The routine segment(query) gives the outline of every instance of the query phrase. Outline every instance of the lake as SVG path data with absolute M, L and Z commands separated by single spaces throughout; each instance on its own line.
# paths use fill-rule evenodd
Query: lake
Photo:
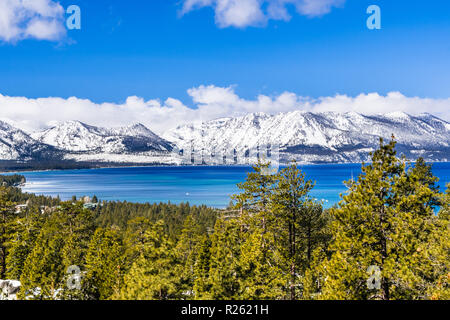
M 22 191 L 38 194 L 53 196 L 59 195 L 63 200 L 68 200 L 73 196 L 96 195 L 99 199 L 108 201 L 117 200 L 142 203 L 167 202 L 175 203 L 186 202 L 197 205 L 203 204 L 214 207 L 221 208 L 226 207 L 230 200 L 230 195 L 238 192 L 237 183 L 244 181 L 248 172 L 252 171 L 251 167 L 241 166 L 222 166 L 214 167 L 199 166 L 195 167 L 137 167 L 50 171 L 26 172 L 19 173 L 26 177 L 27 182 Z M 340 201 L 339 194 L 346 191 L 343 181 L 351 179 L 352 175 L 356 178 L 361 171 L 361 164 L 327 164 L 325 165 L 303 165 L 299 166 L 306 174 L 308 179 L 316 181 L 316 185 L 311 194 L 314 198 L 325 201 L 324 206 L 329 207 Z M 445 185 L 450 182 L 450 163 L 433 163 L 433 173 L 440 178 L 439 184 L 445 191 Z

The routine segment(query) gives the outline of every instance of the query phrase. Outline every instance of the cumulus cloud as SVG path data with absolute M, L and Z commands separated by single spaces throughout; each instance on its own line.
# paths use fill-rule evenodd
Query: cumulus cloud
M 232 27 L 243 28 L 249 26 L 264 26 L 269 19 L 289 21 L 291 17 L 288 11 L 288 6 L 293 6 L 299 14 L 311 17 L 315 17 L 324 15 L 330 12 L 332 8 L 342 6 L 346 0 L 183 0 L 183 6 L 180 13 L 183 15 L 191 11 L 206 7 L 214 7 L 216 24 L 221 28 Z
M 414 97 L 407 97 L 399 92 L 391 92 L 384 96 L 377 93 L 361 94 L 355 97 L 350 97 L 346 95 L 338 95 L 331 97 L 323 97 L 315 100 L 309 101 L 304 105 L 304 109 L 315 112 L 324 112 L 328 111 L 341 112 L 356 112 L 368 115 L 375 114 L 382 114 L 400 111 L 412 115 L 416 115 L 425 113 L 429 113 L 439 117 L 450 122 L 450 98 L 444 99 L 438 99 Z
M 384 96 L 377 93 L 363 94 L 353 97 L 342 95 L 312 99 L 287 92 L 274 96 L 260 95 L 251 100 L 241 98 L 235 91 L 234 87 L 218 87 L 211 85 L 189 89 L 188 93 L 195 104 L 195 108 L 189 108 L 176 98 L 169 98 L 164 101 L 156 99 L 147 101 L 135 96 L 129 97 L 124 104 L 105 103 L 97 104 L 89 100 L 72 97 L 67 99 L 57 98 L 47 98 L 31 99 L 23 97 L 12 97 L 0 95 L 0 118 L 29 132 L 39 130 L 61 121 L 78 120 L 93 125 L 109 127 L 123 126 L 141 122 L 157 133 L 161 134 L 179 125 L 220 118 L 241 116 L 255 112 L 262 112 L 270 114 L 276 114 L 281 112 L 298 111 L 322 112 L 326 111 L 345 112 L 353 111 L 364 114 L 374 114 L 401 111 L 411 114 L 416 114 L 428 112 L 450 121 L 450 99 L 434 99 L 414 97 L 407 97 L 398 92 L 393 92 Z
M 61 39 L 65 36 L 66 32 L 64 25 L 64 9 L 59 3 L 51 0 L 0 0 L 0 41 L 9 42 L 16 42 L 24 39 L 31 38 L 54 41 Z

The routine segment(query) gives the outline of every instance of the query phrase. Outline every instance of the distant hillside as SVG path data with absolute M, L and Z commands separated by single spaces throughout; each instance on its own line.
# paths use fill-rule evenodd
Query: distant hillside
M 367 116 L 353 112 L 347 113 L 340 113 L 328 112 L 320 113 L 300 112 L 294 112 L 271 115 L 260 113 L 237 118 L 227 118 L 210 121 L 199 125 L 191 125 L 181 126 L 166 133 L 164 137 L 175 144 L 180 148 L 188 148 L 192 143 L 196 150 L 202 150 L 207 154 L 224 150 L 235 150 L 239 153 L 262 146 L 280 144 L 281 159 L 285 162 L 295 159 L 301 162 L 356 162 L 367 161 L 369 157 L 368 153 L 376 148 L 380 137 L 388 139 L 394 134 L 398 142 L 398 150 L 412 160 L 421 156 L 430 161 L 450 161 L 450 123 L 428 114 L 413 116 L 403 113 L 393 113 L 382 115 Z
M 226 118 L 209 121 L 198 125 L 184 125 L 169 131 L 160 137 L 141 124 L 120 128 L 102 128 L 88 125 L 78 121 L 69 121 L 30 135 L 4 122 L 0 122 L 0 161 L 12 166 L 27 167 L 27 164 L 33 163 L 41 168 L 60 166 L 67 167 L 89 167 L 93 164 L 167 164 L 172 165 L 182 163 L 179 151 L 183 150 L 184 161 L 190 156 L 189 152 L 214 157 L 220 160 L 222 154 L 231 153 L 237 155 L 234 163 L 241 164 L 246 162 L 244 156 L 251 150 L 258 150 L 267 146 L 280 145 L 280 162 L 285 163 L 293 159 L 303 163 L 339 163 L 368 161 L 370 152 L 376 148 L 380 137 L 389 139 L 393 134 L 398 142 L 397 150 L 411 160 L 423 157 L 428 161 L 450 161 L 450 123 L 429 114 L 414 116 L 399 112 L 380 115 L 363 115 L 355 112 L 345 113 L 326 112 L 318 113 L 296 111 L 274 115 L 258 113 L 236 118 Z

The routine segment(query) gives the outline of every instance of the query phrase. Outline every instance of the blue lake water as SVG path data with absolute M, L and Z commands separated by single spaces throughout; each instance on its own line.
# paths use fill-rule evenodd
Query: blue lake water
M 22 172 L 28 182 L 22 190 L 26 192 L 55 196 L 59 195 L 63 200 L 69 200 L 74 194 L 78 197 L 86 195 L 91 196 L 95 194 L 100 200 L 117 200 L 133 202 L 170 202 L 175 203 L 186 202 L 197 205 L 202 204 L 219 208 L 226 207 L 230 200 L 230 195 L 238 192 L 237 183 L 244 181 L 248 172 L 252 171 L 251 167 L 238 166 L 206 167 L 135 167 L 52 171 Z M 299 166 L 306 174 L 308 179 L 316 181 L 316 185 L 312 192 L 312 196 L 320 200 L 325 200 L 324 206 L 329 207 L 341 200 L 339 195 L 347 190 L 342 181 L 351 179 L 352 175 L 356 178 L 360 173 L 361 164 L 328 164 L 326 165 L 307 165 Z M 450 180 L 450 163 L 433 163 L 433 172 L 440 180 L 439 184 L 443 191 Z

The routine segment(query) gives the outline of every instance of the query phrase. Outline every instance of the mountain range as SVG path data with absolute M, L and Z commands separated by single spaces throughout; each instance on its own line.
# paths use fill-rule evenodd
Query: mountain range
M 354 112 L 344 113 L 328 112 L 316 113 L 295 111 L 273 115 L 257 113 L 235 118 L 222 118 L 197 124 L 185 125 L 167 131 L 160 137 L 142 124 L 119 128 L 104 128 L 88 125 L 78 121 L 67 121 L 41 131 L 29 134 L 5 122 L 0 121 L 0 160 L 35 161 L 52 159 L 114 163 L 181 164 L 180 149 L 186 158 L 189 150 L 209 156 L 224 153 L 245 154 L 262 146 L 280 145 L 280 162 L 285 163 L 293 159 L 303 163 L 340 163 L 368 161 L 370 152 L 378 146 L 380 136 L 388 140 L 393 134 L 398 142 L 397 151 L 412 160 L 422 156 L 428 161 L 450 161 L 450 123 L 427 113 L 415 116 L 400 112 L 376 115 L 365 115 Z M 235 157 L 234 163 L 244 163 L 243 157 Z
M 88 125 L 78 121 L 68 121 L 59 124 L 44 131 L 34 133 L 30 136 L 41 143 L 53 146 L 64 151 L 80 153 L 104 153 L 117 154 L 141 152 L 154 151 L 170 151 L 172 147 L 170 143 L 161 138 L 141 124 L 137 124 L 127 127 L 109 129 L 98 127 Z

